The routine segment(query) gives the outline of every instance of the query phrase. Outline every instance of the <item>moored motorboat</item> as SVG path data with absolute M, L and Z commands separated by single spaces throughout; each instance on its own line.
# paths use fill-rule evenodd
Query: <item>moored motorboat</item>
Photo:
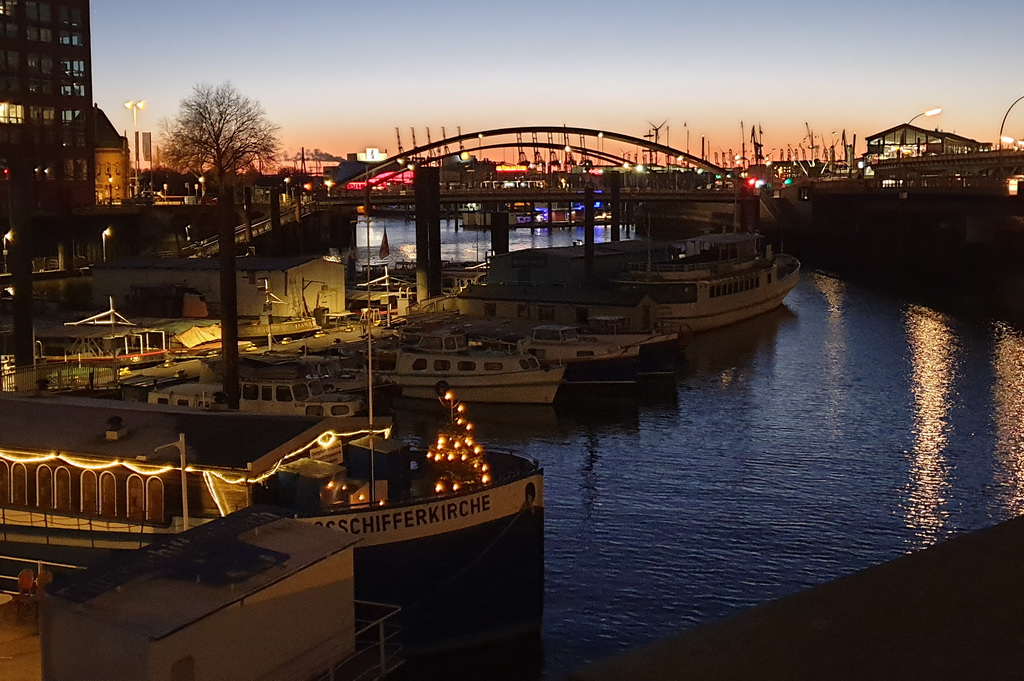
M 625 385 L 635 383 L 638 377 L 640 344 L 622 344 L 587 335 L 580 335 L 575 327 L 548 324 L 534 327 L 529 335 L 518 340 L 517 348 L 520 352 L 536 356 L 542 366 L 552 367 L 565 366 L 563 381 L 566 385 Z
M 533 355 L 470 346 L 465 334 L 443 330 L 419 335 L 415 348 L 401 347 L 394 354 L 394 368 L 384 373 L 400 386 L 402 397 L 436 399 L 436 385 L 443 380 L 466 402 L 529 404 L 549 404 L 553 402 L 565 372 L 565 366 L 543 367 Z

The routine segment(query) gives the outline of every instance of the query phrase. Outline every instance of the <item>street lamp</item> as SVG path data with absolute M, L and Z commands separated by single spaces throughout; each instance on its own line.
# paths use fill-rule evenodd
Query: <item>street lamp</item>
M 200 203 L 205 196 L 205 176 L 200 176 L 198 179 L 199 184 L 198 187 L 199 187 L 198 191 L 200 191 L 199 199 Z
M 145 100 L 135 101 L 131 101 L 125 102 L 124 106 L 131 111 L 133 116 L 134 145 L 135 165 L 135 196 L 139 195 L 139 136 L 137 128 L 137 117 L 138 111 L 144 108 L 145 104 Z
M 7 260 L 8 256 L 8 243 L 13 241 L 14 231 L 10 230 L 3 235 L 3 247 L 2 251 L 3 259 L 4 273 L 8 273 L 8 264 Z
M 113 205 L 112 195 L 113 177 L 108 174 L 107 181 L 108 179 L 108 205 Z
M 101 234 L 102 238 L 102 259 L 105 263 L 107 259 L 107 239 L 113 235 L 112 228 L 108 226 Z
M 331 193 L 331 189 L 334 184 L 333 180 L 328 179 L 326 181 L 325 179 L 325 184 L 327 193 L 327 197 L 330 198 Z

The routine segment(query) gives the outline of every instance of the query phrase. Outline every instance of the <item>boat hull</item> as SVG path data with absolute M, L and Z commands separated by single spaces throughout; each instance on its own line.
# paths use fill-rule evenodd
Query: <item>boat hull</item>
M 389 377 L 401 387 L 401 396 L 420 399 L 437 399 L 437 384 L 442 381 L 455 391 L 461 402 L 472 403 L 548 404 L 553 402 L 565 371 L 565 367 L 553 367 L 540 370 L 488 375 L 462 375 L 451 373 L 425 372 L 412 373 L 392 372 Z

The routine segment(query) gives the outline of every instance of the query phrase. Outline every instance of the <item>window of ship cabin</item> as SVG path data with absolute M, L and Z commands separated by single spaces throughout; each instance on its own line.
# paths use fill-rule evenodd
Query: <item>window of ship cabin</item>
M 426 369 L 428 364 L 426 358 L 418 358 L 414 360 L 412 365 L 412 369 L 417 371 L 421 371 Z
M 153 476 L 146 481 L 146 491 L 147 495 L 146 504 L 146 520 L 150 522 L 155 522 L 160 523 L 164 522 L 164 486 L 163 482 L 159 477 Z
M 275 390 L 275 400 L 279 402 L 291 402 L 292 398 L 291 387 L 287 385 L 278 385 Z
M 23 506 L 28 504 L 28 478 L 27 469 L 25 465 L 21 463 L 15 463 L 12 467 L 11 483 L 12 501 L 13 504 Z
M 460 371 L 476 371 L 476 361 L 471 361 L 463 360 L 457 362 L 457 369 Z
M 529 360 L 524 358 L 519 360 L 519 363 L 522 369 L 527 370 L 530 368 Z
M 530 319 L 529 310 L 529 305 L 519 304 L 517 307 L 517 317 L 521 319 Z
M 772 282 L 772 272 L 768 271 L 766 277 L 766 283 L 770 285 Z
M 129 519 L 142 522 L 145 518 L 145 487 L 143 479 L 138 474 L 132 474 L 128 479 L 126 484 L 127 504 L 127 514 Z
M 311 394 L 314 396 L 319 396 L 323 394 L 325 389 L 324 388 L 320 381 L 313 381 L 307 385 Z
M 0 504 L 6 504 L 10 502 L 10 473 L 8 465 L 5 461 L 0 461 Z
M 189 404 L 188 399 L 184 398 L 178 398 L 176 401 L 176 405 L 179 406 L 188 406 Z
M 260 400 L 269 402 L 273 401 L 273 386 L 265 385 L 260 387 Z
M 309 390 L 306 384 L 302 383 L 297 383 L 292 386 L 295 399 L 299 401 L 308 399 L 309 395 Z
M 53 500 L 53 477 L 52 470 L 48 465 L 42 464 L 36 468 L 36 505 L 43 509 L 51 509 L 54 507 Z
M 593 350 L 578 350 L 576 353 L 576 357 L 593 357 L 595 354 Z
M 489 361 L 491 362 L 484 362 L 484 370 L 489 371 L 500 371 L 504 368 L 501 362 Z
M 332 416 L 345 416 L 351 413 L 350 405 L 342 404 L 340 405 L 333 405 L 331 408 L 331 412 Z
M 165 404 L 163 405 L 169 404 L 169 401 L 167 397 L 158 397 L 156 403 L 159 404 Z
M 241 399 L 248 401 L 255 401 L 259 399 L 259 389 L 256 384 L 244 383 L 241 390 Z
M 324 415 L 322 406 L 316 405 L 306 405 L 305 410 L 305 415 L 309 416 L 320 417 Z
M 54 503 L 54 507 L 59 510 L 70 512 L 72 507 L 72 493 L 71 472 L 67 467 L 61 466 L 55 470 L 54 485 L 55 494 Z
M 114 475 L 109 472 L 103 472 L 100 476 L 100 515 L 108 517 L 116 517 L 117 513 L 117 498 L 116 481 Z
M 555 318 L 555 307 L 553 306 L 539 305 L 537 313 L 537 319 L 543 321 L 553 321 Z
M 451 363 L 449 360 L 435 359 L 433 363 L 433 371 L 449 371 L 451 368 Z
M 85 514 L 96 514 L 98 511 L 98 491 L 97 474 L 93 471 L 87 470 L 82 472 L 80 479 L 80 488 L 81 492 L 80 505 L 81 512 Z
M 452 336 L 448 336 L 443 339 L 443 345 L 445 350 L 451 351 L 456 349 L 456 338 Z
M 485 317 L 492 318 L 496 316 L 496 303 L 484 303 L 483 308 L 483 313 Z
M 587 325 L 589 318 L 589 312 L 588 308 L 578 307 L 575 310 L 575 317 L 577 325 Z

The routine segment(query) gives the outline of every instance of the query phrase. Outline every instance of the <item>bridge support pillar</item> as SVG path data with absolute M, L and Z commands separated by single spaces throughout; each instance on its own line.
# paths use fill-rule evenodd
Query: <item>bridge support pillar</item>
M 509 253 L 509 212 L 494 212 L 490 214 L 491 246 L 494 255 L 505 254 Z
M 595 232 L 594 192 L 593 188 L 588 186 L 585 191 L 584 196 L 584 279 L 587 284 L 592 284 L 594 276 L 595 242 Z
M 438 168 L 421 166 L 416 168 L 414 178 L 416 229 L 417 297 L 420 301 L 441 295 L 440 219 L 441 215 L 440 190 L 440 176 Z
M 611 241 L 620 241 L 620 230 L 622 214 L 620 193 L 621 183 L 621 174 L 618 172 L 613 172 L 609 174 L 610 196 L 610 209 L 611 233 L 610 235 Z

